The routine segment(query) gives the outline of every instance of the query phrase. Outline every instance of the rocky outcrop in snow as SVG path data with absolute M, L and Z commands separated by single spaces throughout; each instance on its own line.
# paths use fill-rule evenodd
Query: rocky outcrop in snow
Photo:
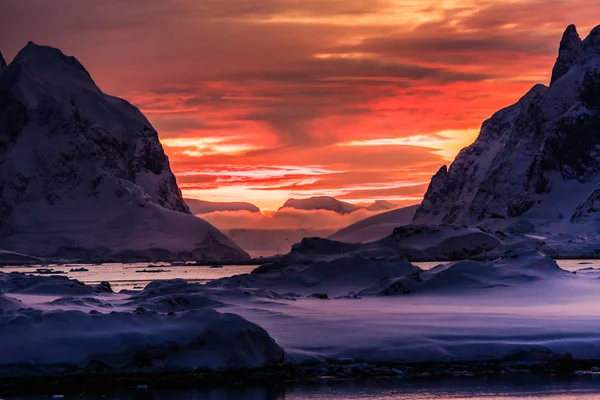
M 596 222 L 600 222 L 600 187 L 598 187 L 578 206 L 573 215 L 570 221 L 576 223 Z
M 241 259 L 249 256 L 209 223 L 192 216 L 182 197 L 156 132 L 139 110 L 124 100 L 104 94 L 96 85 L 90 75 L 78 61 L 51 47 L 40 46 L 30 42 L 0 74 L 0 241 L 2 249 L 29 254 L 35 256 L 84 260 L 189 259 Z
M 581 221 L 581 216 L 578 207 L 600 183 L 600 69 L 600 28 L 595 28 L 585 40 L 581 42 L 574 26 L 570 26 L 564 34 L 550 87 L 536 85 L 515 104 L 498 112 L 483 123 L 480 134 L 474 143 L 461 151 L 449 168 L 443 167 L 432 179 L 423 201 L 416 213 L 413 223 L 426 224 L 453 224 L 470 225 L 488 221 L 511 221 L 518 217 L 534 221 L 537 225 Z

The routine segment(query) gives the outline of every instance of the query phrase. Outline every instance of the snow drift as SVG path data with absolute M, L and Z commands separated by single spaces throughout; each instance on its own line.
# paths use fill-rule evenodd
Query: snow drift
M 188 283 L 180 279 L 150 283 L 144 290 L 117 293 L 100 293 L 63 278 L 39 277 L 29 284 L 27 275 L 0 281 L 0 376 L 45 375 L 96 372 L 135 372 L 210 369 L 227 369 L 277 364 L 284 360 L 294 363 L 309 362 L 347 363 L 352 361 L 373 363 L 460 362 L 547 362 L 557 358 L 600 359 L 598 274 L 582 272 L 575 274 L 559 269 L 553 260 L 532 249 L 507 252 L 502 258 L 486 262 L 460 261 L 438 266 L 426 271 L 410 265 L 389 237 L 384 243 L 351 244 L 319 239 L 306 239 L 284 258 L 258 268 L 254 273 L 218 280 L 206 285 Z
M 418 206 L 414 205 L 385 212 L 366 218 L 350 225 L 329 236 L 330 239 L 344 242 L 355 243 L 365 243 L 383 238 L 391 234 L 396 227 L 410 224 L 414 216 Z
M 308 296 L 315 294 L 321 294 L 334 297 L 351 295 L 365 287 L 366 282 L 375 282 L 389 276 L 401 276 L 420 270 L 405 259 L 400 251 L 393 246 L 373 246 L 348 244 L 317 238 L 306 238 L 294 246 L 291 252 L 273 262 L 262 265 L 248 274 L 239 275 L 210 282 L 209 287 L 264 289 L 281 294 L 290 294 Z
M 480 229 L 447 225 L 436 226 L 414 225 L 406 225 L 395 229 L 390 237 L 403 251 L 407 258 L 413 261 L 444 260 L 455 260 L 470 259 L 474 257 L 485 257 L 486 253 L 493 250 L 502 251 L 504 245 L 501 239 L 494 234 Z
M 207 222 L 192 216 L 182 197 L 156 132 L 138 109 L 125 101 L 105 94 L 97 87 L 88 72 L 75 58 L 66 56 L 57 49 L 37 45 L 30 42 L 0 74 L 0 239 L 2 249 L 39 257 L 61 258 L 91 261 L 101 260 L 196 259 L 243 259 L 249 257 L 239 247 Z
M 570 273 L 560 269 L 554 260 L 534 250 L 508 251 L 504 256 L 491 262 L 480 262 L 468 260 L 458 261 L 440 265 L 425 271 L 419 271 L 402 277 L 388 278 L 377 284 L 358 293 L 360 295 L 395 295 L 425 292 L 456 294 L 458 290 L 466 294 L 465 290 L 479 292 L 495 288 L 520 288 L 529 283 L 547 279 L 558 279 Z
M 0 345 L 0 376 L 58 373 L 62 374 L 98 371 L 127 372 L 147 370 L 215 370 L 259 367 L 268 363 L 282 362 L 283 352 L 264 330 L 236 315 L 219 313 L 213 310 L 202 310 L 187 311 L 171 315 L 143 312 L 86 313 L 79 311 L 58 311 L 22 310 L 14 315 L 0 315 L 0 325 L 3 326 Z M 43 340 L 39 335 L 40 331 L 44 333 Z
M 147 289 L 132 297 L 109 293 L 100 294 L 98 290 L 62 277 L 38 277 L 15 274 L 0 274 L 0 347 L 0 377 L 23 376 L 69 375 L 90 372 L 119 373 L 184 370 L 224 370 L 259 367 L 283 361 L 283 351 L 263 329 L 237 315 L 220 313 L 209 307 L 215 302 L 189 300 L 202 297 L 194 292 L 184 301 L 181 294 L 171 297 L 169 302 L 167 292 L 177 292 L 177 282 L 161 282 L 148 285 Z M 200 285 L 188 285 L 196 291 Z M 186 304 L 183 309 L 176 304 Z

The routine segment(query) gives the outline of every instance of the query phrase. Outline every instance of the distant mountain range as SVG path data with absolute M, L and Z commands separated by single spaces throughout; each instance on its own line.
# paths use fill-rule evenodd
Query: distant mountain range
M 80 62 L 56 49 L 29 42 L 7 66 L 0 56 L 0 248 L 5 251 L 47 258 L 83 261 L 125 261 L 190 259 L 195 260 L 240 260 L 249 258 L 246 252 L 209 223 L 192 215 L 183 198 L 155 130 L 138 109 L 126 101 L 103 93 Z
M 397 207 L 397 205 L 387 201 L 382 200 L 378 200 L 365 207 L 338 200 L 332 197 L 326 196 L 320 196 L 304 199 L 288 199 L 279 210 L 290 208 L 301 210 L 326 210 L 335 212 L 342 215 L 349 214 L 362 209 L 375 212 L 389 210 Z
M 246 211 L 254 213 L 260 213 L 261 210 L 256 206 L 250 203 L 242 202 L 212 202 L 188 198 L 184 199 L 193 215 L 197 215 L 208 214 L 213 212 L 230 211 Z
M 301 199 L 288 199 L 278 211 L 289 209 L 294 209 L 306 211 L 315 211 L 319 210 L 332 211 L 344 215 L 363 209 L 373 212 L 378 212 L 390 210 L 398 208 L 398 205 L 388 201 L 382 200 L 377 200 L 372 203 L 368 203 L 364 205 L 357 205 L 335 199 L 334 197 L 324 196 Z M 188 198 L 184 198 L 185 201 L 193 214 L 198 215 L 227 211 L 246 211 L 254 213 L 262 212 L 259 207 L 247 202 L 214 202 Z
M 387 201 L 383 200 L 376 200 L 371 204 L 365 207 L 367 211 L 376 212 L 386 211 L 390 210 L 395 209 L 399 207 L 397 204 Z
M 139 110 L 126 101 L 104 94 L 79 62 L 56 49 L 29 43 L 8 65 L 0 54 L 0 250 L 39 257 L 75 260 L 242 259 L 249 257 L 236 243 L 207 222 L 192 215 L 224 211 L 261 211 L 250 203 L 215 203 L 189 199 L 184 201 L 155 130 Z M 378 239 L 393 227 L 411 222 L 420 225 L 460 225 L 538 238 L 545 243 L 566 243 L 575 247 L 600 243 L 600 26 L 593 29 L 587 38 L 581 40 L 574 25 L 567 28 L 563 36 L 549 86 L 537 84 L 515 104 L 499 111 L 483 124 L 476 142 L 462 150 L 449 167 L 443 166 L 433 177 L 421 205 L 387 211 L 397 206 L 384 200 L 363 207 L 326 196 L 288 200 L 278 211 L 293 210 L 313 211 L 328 210 L 344 216 L 363 210 L 385 213 L 363 220 L 331 235 L 331 239 L 362 242 Z M 231 230 L 229 234 L 256 247 L 266 247 L 244 230 Z M 286 245 L 276 244 L 285 252 L 288 242 L 297 240 L 296 233 L 279 233 Z M 298 235 L 316 233 L 298 230 Z

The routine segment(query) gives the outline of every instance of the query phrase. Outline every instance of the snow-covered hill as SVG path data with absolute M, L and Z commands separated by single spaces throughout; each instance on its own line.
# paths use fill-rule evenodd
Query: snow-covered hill
M 317 197 L 313 197 L 305 199 L 288 199 L 280 209 L 291 208 L 302 210 L 330 210 L 343 215 L 352 213 L 362 208 L 362 207 L 349 203 L 338 200 L 332 197 L 324 196 Z
M 563 36 L 549 87 L 540 84 L 535 86 L 515 104 L 498 112 L 483 124 L 480 135 L 473 144 L 461 151 L 449 168 L 443 166 L 432 179 L 423 201 L 417 211 L 413 222 L 420 224 L 455 224 L 466 225 L 481 224 L 500 229 L 522 220 L 532 223 L 536 230 L 567 233 L 597 232 L 600 219 L 600 208 L 596 206 L 600 182 L 600 26 L 593 29 L 585 40 L 580 39 L 574 26 L 569 26 Z
M 346 228 L 342 229 L 330 236 L 330 239 L 350 243 L 364 243 L 380 239 L 391 234 L 396 227 L 410 224 L 414 216 L 418 205 L 414 205 L 385 212 L 369 217 L 350 225 Z
M 232 229 L 227 232 L 227 236 L 233 240 L 253 257 L 267 256 L 288 253 L 294 244 L 299 243 L 303 238 L 310 237 L 326 237 L 331 234 L 332 230 L 317 230 L 300 228 L 296 229 L 247 229 Z
M 190 210 L 195 215 L 209 214 L 213 212 L 230 211 L 246 211 L 254 213 L 259 213 L 260 209 L 251 203 L 241 202 L 212 202 L 186 198 L 184 199 Z
M 196 259 L 215 260 L 248 258 L 247 254 L 209 223 L 193 216 L 184 201 L 155 130 L 138 109 L 125 101 L 105 94 L 98 88 L 85 68 L 73 57 L 66 56 L 59 50 L 29 42 L 9 65 L 0 69 L 0 245 L 2 249 L 34 256 L 83 260 Z

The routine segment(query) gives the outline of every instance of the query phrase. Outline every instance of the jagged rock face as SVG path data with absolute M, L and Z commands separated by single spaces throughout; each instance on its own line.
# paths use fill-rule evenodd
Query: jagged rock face
M 4 59 L 2 54 L 0 51 L 0 68 L 6 67 L 7 65 L 5 59 Z
M 112 254 L 112 246 L 118 244 L 121 254 L 134 254 L 146 245 L 156 254 L 167 254 L 177 247 L 176 254 L 185 254 L 189 257 L 202 257 L 201 246 L 206 247 L 206 232 L 212 232 L 230 251 L 244 253 L 208 223 L 192 216 L 181 194 L 155 130 L 138 109 L 124 100 L 104 94 L 96 85 L 90 75 L 78 61 L 51 47 L 39 46 L 30 42 L 0 74 L 0 235 L 2 248 L 31 254 L 34 244 L 27 245 L 24 241 L 34 236 L 48 245 L 33 255 L 47 256 L 75 254 L 79 257 L 91 252 L 98 254 L 91 237 L 101 246 L 108 246 L 99 253 L 106 255 Z M 181 244 L 173 247 L 150 235 L 153 229 L 177 238 L 179 234 L 173 219 L 186 226 L 187 234 L 195 232 L 199 237 L 179 237 Z M 125 242 L 145 238 L 132 247 L 118 242 L 119 234 Z M 210 242 L 210 246 L 218 256 L 218 249 Z M 50 232 L 60 232 L 61 240 Z M 121 236 L 126 230 L 132 236 Z
M 570 222 L 577 223 L 600 222 L 600 187 L 598 187 L 578 206 L 573 215 Z
M 99 90 L 84 67 L 74 58 L 65 56 L 58 50 L 29 43 L 3 72 L 0 79 L 0 158 L 9 164 L 2 169 L 13 176 L 12 183 L 5 181 L 11 177 L 6 175 L 2 182 L 9 187 L 4 190 L 19 187 L 12 193 L 23 199 L 32 195 L 43 195 L 49 203 L 56 202 L 70 190 L 75 188 L 88 189 L 90 195 L 98 195 L 100 187 L 107 184 L 107 180 L 123 179 L 141 187 L 154 202 L 171 210 L 189 213 L 189 209 L 183 200 L 174 176 L 170 171 L 169 162 L 158 139 L 158 134 L 137 109 L 125 101 L 105 95 Z M 34 148 L 32 158 L 36 165 L 27 165 L 25 169 L 15 161 L 11 169 L 10 163 L 16 155 L 12 151 L 23 141 L 24 136 L 30 136 L 32 140 L 27 141 L 27 145 Z M 44 126 L 44 135 L 24 129 L 33 125 Z
M 576 29 L 575 25 L 570 25 L 565 32 L 560 43 L 559 54 L 552 72 L 551 83 L 552 84 L 561 77 L 568 72 L 570 68 L 578 62 L 583 53 L 583 44 Z
M 585 199 L 600 181 L 600 28 L 594 29 L 588 38 L 581 42 L 574 26 L 570 26 L 563 36 L 550 87 L 536 85 L 515 104 L 498 112 L 483 124 L 480 135 L 472 145 L 462 150 L 448 169 L 442 168 L 433 178 L 423 201 L 414 218 L 415 223 L 439 224 L 444 223 L 469 225 L 493 218 L 508 219 L 525 215 L 543 219 L 563 217 L 571 219 L 578 204 Z M 560 198 L 567 190 L 569 196 L 567 200 Z M 557 202 L 555 208 L 550 202 Z

